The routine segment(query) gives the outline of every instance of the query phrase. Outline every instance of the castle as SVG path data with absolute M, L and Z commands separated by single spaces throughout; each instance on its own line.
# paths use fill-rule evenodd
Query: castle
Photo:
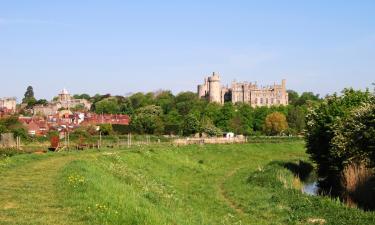
M 51 102 L 46 105 L 37 105 L 33 107 L 34 114 L 48 115 L 52 115 L 56 114 L 59 110 L 60 109 L 68 109 L 68 110 L 75 107 L 80 106 L 85 110 L 90 110 L 91 106 L 91 103 L 85 99 L 74 99 L 69 93 L 66 89 L 63 89 L 58 95 L 57 99 Z
M 258 87 L 257 83 L 239 82 L 233 82 L 230 87 L 224 87 L 221 85 L 219 73 L 218 75 L 215 71 L 211 76 L 205 79 L 203 85 L 198 85 L 198 96 L 201 98 L 206 99 L 210 102 L 215 102 L 220 104 L 224 104 L 224 102 L 241 103 L 245 103 L 249 104 L 253 107 L 267 106 L 268 107 L 273 106 L 284 105 L 288 105 L 288 94 L 286 90 L 286 80 L 282 80 L 282 84 L 274 84 L 270 86 L 262 87 Z

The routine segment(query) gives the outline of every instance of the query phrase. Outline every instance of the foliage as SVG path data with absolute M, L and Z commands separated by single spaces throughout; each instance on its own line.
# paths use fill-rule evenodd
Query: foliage
M 347 166 L 355 162 L 363 162 L 370 167 L 375 168 L 375 102 L 365 104 L 354 110 L 346 117 L 338 121 L 333 128 L 334 136 L 331 141 L 332 149 L 331 148 L 333 161 L 344 164 L 343 166 Z
M 301 106 L 290 106 L 288 111 L 287 118 L 288 124 L 290 129 L 294 134 L 298 134 L 302 133 L 304 129 L 306 124 L 305 125 L 306 108 Z
M 286 131 L 288 127 L 288 124 L 286 118 L 284 114 L 277 112 L 275 112 L 268 115 L 265 120 L 265 124 L 264 129 L 266 134 L 271 135 L 278 135 L 282 134 L 282 132 Z
M 72 107 L 69 109 L 73 112 L 81 112 L 85 110 L 85 106 L 82 104 L 78 104 L 74 107 Z
M 204 133 L 208 135 L 209 136 L 213 137 L 220 136 L 222 135 L 222 131 L 214 125 L 212 121 L 207 117 L 206 117 L 202 119 L 200 123 L 201 125 L 200 124 L 201 133 Z
M 101 100 L 96 103 L 95 104 L 95 112 L 99 114 L 103 113 L 108 114 L 116 114 L 120 113 L 120 109 L 118 104 L 117 99 L 113 98 L 108 98 Z
M 198 119 L 195 114 L 190 114 L 186 116 L 183 123 L 182 124 L 182 129 L 183 135 L 188 136 L 199 132 L 200 130 L 200 124 Z
M 76 99 L 85 99 L 89 101 L 90 101 L 91 98 L 89 94 L 82 94 L 78 95 L 80 94 L 77 94 L 73 95 L 73 98 Z
M 22 102 L 23 103 L 28 104 L 26 105 L 30 108 L 35 105 L 37 101 L 34 96 L 33 86 L 32 88 L 32 86 L 28 86 L 26 91 L 24 95 L 24 99 L 23 97 Z
M 91 110 L 97 113 L 119 113 L 129 115 L 133 121 L 131 123 L 131 127 L 127 128 L 127 134 L 131 130 L 136 133 L 145 133 L 156 132 L 159 134 L 172 134 L 177 135 L 195 132 L 203 132 L 204 126 L 200 124 L 195 128 L 189 131 L 185 128 L 192 125 L 185 121 L 186 118 L 194 115 L 194 122 L 200 123 L 207 119 L 213 123 L 208 126 L 209 130 L 217 132 L 222 131 L 232 131 L 237 134 L 250 135 L 265 135 L 264 129 L 266 116 L 274 112 L 279 112 L 287 116 L 290 127 L 289 133 L 296 134 L 302 133 L 305 121 L 304 115 L 307 105 L 298 106 L 297 103 L 310 105 L 316 102 L 319 97 L 311 92 L 302 93 L 301 98 L 296 91 L 289 90 L 289 95 L 292 105 L 286 106 L 259 107 L 253 108 L 249 104 L 239 103 L 234 105 L 230 102 L 227 102 L 223 105 L 216 103 L 211 103 L 206 100 L 199 99 L 196 93 L 190 92 L 181 92 L 175 96 L 172 92 L 163 90 L 152 93 L 136 93 L 126 97 L 121 96 L 101 95 L 98 94 L 90 98 L 93 104 Z M 149 117 L 142 115 L 137 115 L 143 113 L 141 109 L 149 106 L 159 106 L 162 110 L 160 114 Z M 84 94 L 80 95 L 75 95 L 76 98 L 89 98 Z M 79 111 L 81 110 L 73 109 Z
M 296 91 L 292 90 L 287 90 L 288 96 L 288 100 L 289 104 L 295 105 L 297 102 L 299 98 L 299 94 Z
M 150 105 L 148 106 L 142 107 L 136 110 L 136 112 L 132 119 L 132 123 L 131 124 L 134 130 L 139 133 L 144 134 L 142 133 L 151 134 L 158 133 L 158 134 L 162 133 L 164 128 L 164 124 L 162 123 L 161 116 L 163 112 L 161 107 L 159 106 L 154 105 Z
M 23 139 L 28 139 L 28 133 L 26 129 L 21 122 L 20 123 L 17 116 L 13 116 L 9 117 L 0 119 L 0 134 L 3 133 L 13 133 L 16 137 L 20 137 Z
M 113 129 L 112 124 L 100 124 L 100 132 L 104 135 L 109 135 L 113 133 Z
M 156 105 L 160 106 L 163 110 L 164 115 L 165 114 L 167 114 L 170 112 L 174 109 L 175 100 L 175 96 L 170 92 L 172 91 L 163 91 L 159 93 L 158 93 L 155 99 Z
M 218 120 L 216 124 L 216 126 L 222 130 L 222 131 L 227 132 L 231 131 L 230 126 L 230 121 L 234 118 L 235 114 L 235 109 L 234 105 L 230 102 L 228 102 L 224 104 L 224 105 L 220 110 L 220 112 Z
M 362 130 L 360 128 L 359 133 L 351 133 L 347 130 L 364 121 L 352 121 L 345 127 L 341 121 L 349 121 L 349 117 L 362 120 L 364 118 L 353 115 L 352 110 L 364 104 L 373 102 L 374 96 L 368 91 L 356 91 L 352 89 L 344 89 L 342 96 L 335 95 L 327 97 L 323 102 L 315 106 L 307 113 L 306 133 L 305 137 L 306 141 L 307 151 L 311 158 L 317 165 L 318 173 L 319 177 L 324 178 L 324 184 L 328 189 L 333 185 L 338 185 L 340 173 L 343 169 L 343 163 L 349 160 L 341 150 L 351 142 L 356 142 L 361 143 L 360 136 L 354 136 L 360 134 L 361 131 L 366 131 L 366 129 Z M 353 154 L 360 158 L 363 152 L 359 153 L 358 148 L 348 149 L 348 151 L 354 150 Z M 335 186 L 334 189 L 338 190 L 340 188 Z M 333 148 L 333 142 L 336 146 Z M 343 131 L 339 131 L 342 127 Z M 339 143 L 342 139 L 343 143 Z

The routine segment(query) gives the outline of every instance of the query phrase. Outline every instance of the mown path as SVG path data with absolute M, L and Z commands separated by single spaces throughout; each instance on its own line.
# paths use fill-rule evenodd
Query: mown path
M 225 181 L 231 177 L 240 169 L 242 168 L 238 167 L 237 167 L 228 172 L 223 178 L 218 185 L 219 193 L 220 197 L 225 201 L 227 205 L 231 207 L 238 215 L 242 217 L 246 215 L 242 208 L 239 207 L 236 202 L 229 197 L 227 192 L 224 187 L 224 185 Z
M 15 224 L 19 225 L 26 224 L 78 224 L 69 220 L 69 209 L 65 208 L 59 204 L 58 197 L 59 188 L 57 187 L 56 182 L 59 170 L 67 163 L 74 158 L 67 156 L 57 156 L 33 161 L 21 166 L 6 171 L 1 174 L 0 191 L 0 218 L 1 224 Z

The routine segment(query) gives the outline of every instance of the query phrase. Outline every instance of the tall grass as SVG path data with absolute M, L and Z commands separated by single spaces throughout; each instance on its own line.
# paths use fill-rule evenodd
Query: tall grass
M 367 209 L 375 209 L 375 197 L 374 190 L 375 192 L 374 177 L 374 173 L 373 169 L 368 168 L 364 162 L 358 163 L 353 163 L 345 167 L 341 175 L 341 184 L 343 188 L 343 192 L 342 196 L 344 200 L 349 206 L 354 207 L 358 206 Z

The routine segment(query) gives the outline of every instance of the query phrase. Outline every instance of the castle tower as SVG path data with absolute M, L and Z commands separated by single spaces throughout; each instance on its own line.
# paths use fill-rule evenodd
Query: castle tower
M 62 102 L 66 102 L 71 100 L 71 97 L 68 91 L 64 88 L 61 92 L 60 94 L 59 92 L 59 101 Z
M 208 78 L 209 88 L 209 100 L 210 102 L 214 102 L 221 103 L 221 89 L 220 76 L 215 72 L 214 71 L 212 76 Z

